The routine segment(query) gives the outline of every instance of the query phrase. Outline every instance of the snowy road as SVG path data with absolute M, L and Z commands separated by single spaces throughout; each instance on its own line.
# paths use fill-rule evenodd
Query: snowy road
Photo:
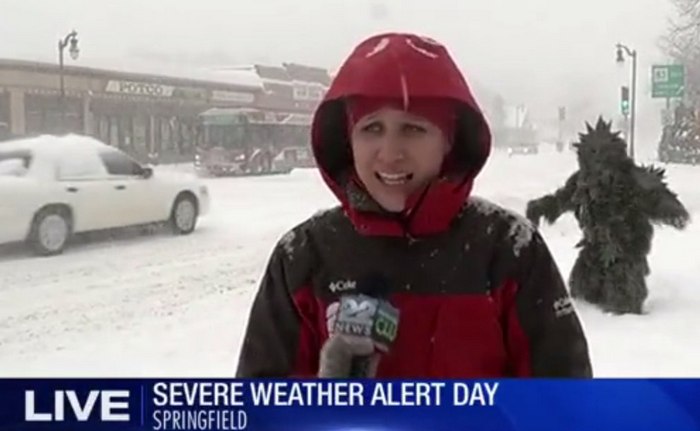
M 314 170 L 301 170 L 285 176 L 208 180 L 213 202 L 212 210 L 192 236 L 174 237 L 162 232 L 141 237 L 125 231 L 114 238 L 104 237 L 81 241 L 61 256 L 35 259 L 14 248 L 0 251 L 0 376 L 232 376 L 251 300 L 272 246 L 283 232 L 318 210 L 336 203 Z M 651 258 L 650 295 L 647 315 L 615 317 L 604 314 L 585 304 L 577 304 L 590 340 L 596 376 L 700 376 L 700 254 L 700 222 L 681 233 L 668 228 L 658 229 Z M 476 193 L 521 212 L 528 199 L 556 189 L 576 167 L 572 155 L 546 154 L 509 158 L 497 153 L 477 183 Z M 555 225 L 542 228 L 564 275 L 568 275 L 577 251 L 573 248 L 580 234 L 572 216 L 565 216 Z M 700 167 L 669 166 L 669 182 L 696 218 L 700 218 Z

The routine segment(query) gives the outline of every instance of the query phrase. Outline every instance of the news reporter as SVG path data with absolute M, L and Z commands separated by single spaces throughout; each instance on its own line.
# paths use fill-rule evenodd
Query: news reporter
M 344 63 L 314 117 L 311 143 L 322 176 L 342 206 L 312 217 L 286 234 L 275 247 L 253 305 L 238 363 L 238 377 L 343 376 L 352 357 L 366 354 L 372 343 L 332 332 L 339 298 L 358 289 L 358 280 L 372 273 L 381 273 L 390 283 L 389 301 L 401 311 L 398 335 L 387 354 L 373 356 L 372 376 L 385 377 L 475 378 L 520 376 L 587 377 L 592 375 L 586 338 L 558 269 L 542 237 L 526 219 L 487 201 L 470 195 L 476 177 L 488 159 L 491 143 L 490 130 L 465 80 L 444 47 L 435 41 L 409 34 L 383 34 L 362 42 Z

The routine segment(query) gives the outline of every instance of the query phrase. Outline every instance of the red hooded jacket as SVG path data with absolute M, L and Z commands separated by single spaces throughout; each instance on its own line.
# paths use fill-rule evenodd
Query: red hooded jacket
M 409 34 L 383 34 L 361 42 L 341 68 L 313 118 L 312 145 L 322 177 L 341 202 L 341 206 L 313 217 L 288 232 L 276 245 L 253 305 L 238 363 L 238 377 L 316 376 L 320 349 L 329 335 L 329 318 L 340 295 L 358 289 L 359 280 L 378 274 L 391 283 L 390 300 L 402 313 L 396 341 L 380 363 L 377 377 L 433 377 L 452 378 L 522 376 L 591 376 L 591 369 L 586 339 L 558 269 L 539 233 L 524 219 L 487 201 L 470 196 L 475 177 L 488 159 L 491 139 L 489 128 L 464 79 L 445 48 L 433 40 Z M 407 108 L 415 98 L 444 98 L 454 100 L 457 112 L 452 151 L 447 157 L 442 177 L 408 200 L 409 214 L 398 217 L 383 210 L 354 180 L 345 102 L 353 96 L 399 98 Z

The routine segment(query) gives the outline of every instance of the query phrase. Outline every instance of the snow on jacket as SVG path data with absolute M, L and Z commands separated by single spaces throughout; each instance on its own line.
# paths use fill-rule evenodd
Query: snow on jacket
M 363 280 L 379 275 L 388 282 L 390 300 L 401 312 L 398 335 L 389 353 L 382 357 L 377 377 L 465 378 L 523 376 L 590 377 L 592 373 L 586 338 L 558 269 L 542 237 L 527 220 L 488 201 L 471 196 L 473 181 L 490 155 L 490 131 L 468 85 L 444 47 L 433 40 L 407 34 L 384 34 L 369 39 L 359 45 L 341 68 L 313 119 L 312 146 L 323 178 L 342 205 L 313 217 L 288 232 L 276 245 L 253 304 L 239 358 L 238 377 L 316 376 L 319 364 L 319 352 L 329 333 L 328 322 L 339 297 L 358 289 Z M 425 190 L 408 199 L 409 210 L 402 216 L 386 213 L 354 180 L 344 100 L 353 96 L 402 98 L 407 105 L 415 97 L 450 98 L 458 105 L 453 149 L 444 166 L 443 175 Z

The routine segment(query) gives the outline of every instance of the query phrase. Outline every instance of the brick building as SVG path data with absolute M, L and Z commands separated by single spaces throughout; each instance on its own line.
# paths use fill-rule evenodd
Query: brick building
M 328 86 L 330 79 L 325 70 L 306 66 L 286 63 L 280 66 L 254 66 L 213 70 L 169 76 L 73 66 L 64 67 L 64 98 L 60 91 L 60 71 L 58 65 L 16 60 L 0 60 L 0 132 L 17 136 L 51 133 L 75 132 L 91 135 L 109 144 L 120 148 L 141 159 L 156 152 L 163 163 L 190 157 L 203 137 L 200 114 L 212 108 L 251 108 L 274 114 L 287 113 L 310 117 Z

